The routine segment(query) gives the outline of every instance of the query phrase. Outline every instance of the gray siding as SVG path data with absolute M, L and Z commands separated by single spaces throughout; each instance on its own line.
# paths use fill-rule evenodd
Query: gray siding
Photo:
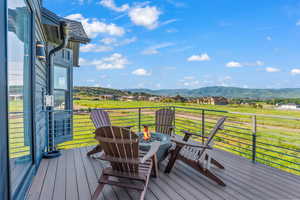
M 46 114 L 43 103 L 44 95 L 46 94 L 47 86 L 47 70 L 46 63 L 36 59 L 34 64 L 35 70 L 34 78 L 35 82 L 34 84 L 35 92 L 34 101 L 35 117 L 34 122 L 35 128 L 34 126 L 35 132 L 34 134 L 35 138 L 35 162 L 37 165 L 39 164 L 46 146 L 47 132 L 47 121 Z M 37 0 L 36 3 L 36 7 L 35 7 L 37 11 L 35 17 L 35 41 L 45 41 L 45 36 L 42 28 L 40 10 L 39 5 Z

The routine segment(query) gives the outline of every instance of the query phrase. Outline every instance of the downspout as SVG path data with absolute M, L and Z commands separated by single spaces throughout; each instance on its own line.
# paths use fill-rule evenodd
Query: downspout
M 47 95 L 52 96 L 54 102 L 54 96 L 53 98 L 54 90 L 54 75 L 53 58 L 54 54 L 67 46 L 69 38 L 69 34 L 68 25 L 65 21 L 60 21 L 60 25 L 59 28 L 62 41 L 63 42 L 56 47 L 49 51 L 48 55 L 47 56 L 47 62 L 48 76 L 48 88 Z M 47 107 L 48 115 L 48 131 L 47 152 L 44 153 L 44 157 L 48 158 L 52 158 L 60 156 L 60 152 L 55 149 L 54 132 L 54 116 L 53 107 L 54 105 Z M 51 143 L 50 141 L 50 135 L 52 139 Z

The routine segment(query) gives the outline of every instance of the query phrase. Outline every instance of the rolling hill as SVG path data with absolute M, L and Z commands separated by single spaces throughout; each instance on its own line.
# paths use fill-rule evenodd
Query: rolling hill
M 250 89 L 246 88 L 230 87 L 215 86 L 213 87 L 206 87 L 195 89 L 162 89 L 158 90 L 144 89 L 126 89 L 123 91 L 138 92 L 142 92 L 151 94 L 156 95 L 172 96 L 179 95 L 189 97 L 213 96 L 223 96 L 229 98 L 245 98 L 260 99 L 283 98 L 300 98 L 300 88 L 294 88 L 272 89 Z

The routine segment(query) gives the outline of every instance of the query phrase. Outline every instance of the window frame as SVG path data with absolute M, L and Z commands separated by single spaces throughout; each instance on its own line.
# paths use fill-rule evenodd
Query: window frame
M 29 98 L 28 102 L 29 106 L 28 110 L 29 114 L 29 120 L 28 124 L 31 143 L 30 149 L 31 157 L 31 164 L 26 173 L 22 179 L 13 194 L 11 190 L 12 189 L 11 185 L 12 185 L 10 178 L 9 149 L 9 120 L 8 122 L 9 112 L 8 108 L 9 104 L 8 95 L 9 95 L 8 84 L 8 56 L 7 50 L 8 46 L 7 41 L 7 34 L 8 30 L 7 27 L 8 5 L 6 0 L 4 0 L 5 6 L 4 5 L 5 12 L 2 12 L 6 15 L 5 22 L 5 33 L 4 35 L 6 39 L 5 43 L 6 51 L 5 64 L 6 74 L 6 96 L 7 126 L 7 132 L 6 136 L 7 140 L 7 162 L 8 179 L 7 183 L 8 193 L 8 199 L 17 199 L 23 197 L 26 193 L 27 189 L 30 184 L 29 179 L 30 181 L 36 170 L 36 162 L 37 164 L 35 153 L 35 147 L 36 143 L 35 138 L 35 126 L 33 118 L 35 117 L 35 109 L 34 105 L 35 95 L 35 58 L 36 60 L 35 53 L 35 20 L 34 16 L 35 12 L 33 8 L 33 3 L 29 0 L 23 0 L 28 10 L 29 14 L 29 28 L 30 32 L 29 43 L 30 47 L 29 52 L 30 56 L 29 57 L 28 68 L 29 66 L 28 73 L 28 82 L 27 84 L 31 85 L 31 86 L 28 92 Z M 1 21 L 1 15 L 0 18 Z
M 53 110 L 57 111 L 70 110 L 71 108 L 71 85 L 72 87 L 71 82 L 72 79 L 71 74 L 71 66 L 65 66 L 61 64 L 55 63 L 53 65 L 53 81 L 55 78 L 55 71 L 54 73 L 55 67 L 59 67 L 63 68 L 67 70 L 67 75 L 66 79 L 67 85 L 67 89 L 56 89 L 54 86 L 54 80 L 53 83 L 53 91 L 54 105 L 55 103 L 55 91 L 61 91 L 65 92 L 65 108 L 63 109 L 55 109 L 55 107 L 53 107 Z
M 10 199 L 10 194 L 9 190 L 10 186 L 9 175 L 9 162 L 8 157 L 9 159 L 8 146 L 8 98 L 7 100 L 8 95 L 7 86 L 6 88 L 7 82 L 7 3 L 5 0 L 0 2 L 0 35 L 4 37 L 0 37 L 0 67 L 0 83 L 0 98 L 1 102 L 0 107 L 0 115 L 2 116 L 2 120 L 0 120 L 0 126 L 2 130 L 2 134 L 0 134 L 0 166 L 2 170 L 0 172 L 0 199 L 6 200 Z

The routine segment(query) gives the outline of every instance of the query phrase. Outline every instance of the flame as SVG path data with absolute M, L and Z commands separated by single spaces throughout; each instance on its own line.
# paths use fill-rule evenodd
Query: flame
M 148 127 L 149 126 L 144 126 L 143 139 L 145 140 L 149 140 L 151 137 Z

